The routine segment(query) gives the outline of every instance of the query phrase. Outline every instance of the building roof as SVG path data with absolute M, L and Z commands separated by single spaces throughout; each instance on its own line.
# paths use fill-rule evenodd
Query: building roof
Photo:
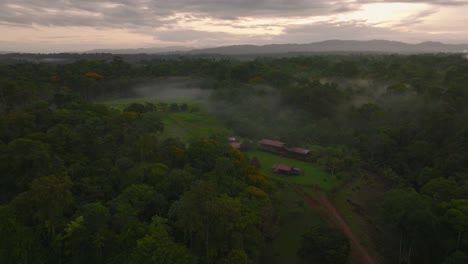
M 231 142 L 230 144 L 232 148 L 239 149 L 241 148 L 241 142 Z
M 286 144 L 283 142 L 267 139 L 263 139 L 259 141 L 259 144 L 275 147 L 281 148 L 282 147 Z
M 292 169 L 290 166 L 283 164 L 274 164 L 272 167 L 273 170 L 289 171 L 293 170 Z
M 298 154 L 305 155 L 309 154 L 310 152 L 311 151 L 306 149 L 300 148 L 287 148 L 287 151 Z

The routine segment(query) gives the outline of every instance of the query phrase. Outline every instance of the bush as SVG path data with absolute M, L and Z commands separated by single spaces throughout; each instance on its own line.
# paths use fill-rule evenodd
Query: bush
M 302 244 L 298 253 L 300 257 L 308 263 L 338 264 L 343 263 L 347 263 L 348 256 L 350 251 L 350 243 L 348 239 L 340 230 L 334 229 L 324 225 L 317 225 L 312 228 L 302 236 Z

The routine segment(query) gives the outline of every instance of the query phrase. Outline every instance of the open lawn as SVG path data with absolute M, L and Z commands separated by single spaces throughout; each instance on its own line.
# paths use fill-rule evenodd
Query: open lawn
M 162 138 L 170 138 L 168 137 L 178 138 L 186 142 L 198 138 L 204 138 L 212 136 L 217 136 L 221 138 L 226 138 L 232 134 L 232 131 L 228 129 L 217 119 L 206 112 L 203 106 L 203 101 L 191 98 L 178 98 L 177 100 L 163 101 L 158 97 L 136 97 L 134 98 L 128 98 L 103 101 L 98 102 L 115 109 L 122 110 L 131 103 L 152 103 L 156 105 L 163 102 L 167 104 L 174 103 L 187 103 L 190 108 L 194 107 L 198 109 L 198 111 L 190 112 L 167 112 L 161 113 L 163 118 L 164 130 L 162 134 Z
M 261 171 L 269 175 L 273 178 L 284 182 L 293 183 L 304 185 L 314 185 L 323 190 L 328 191 L 336 187 L 340 183 L 337 178 L 326 173 L 322 169 L 315 165 L 311 163 L 300 161 L 301 160 L 292 159 L 262 151 L 253 151 L 244 153 L 250 158 L 257 157 L 261 164 Z M 271 167 L 275 164 L 285 164 L 291 166 L 300 168 L 304 175 L 298 176 L 292 176 L 278 175 L 271 172 Z
M 168 113 L 164 116 L 163 121 L 165 129 L 162 135 L 164 138 L 171 137 L 175 137 L 185 141 L 196 138 L 204 138 L 212 136 L 217 136 L 221 138 L 226 138 L 232 134 L 232 131 L 224 127 L 220 121 L 204 112 L 176 112 L 174 113 Z

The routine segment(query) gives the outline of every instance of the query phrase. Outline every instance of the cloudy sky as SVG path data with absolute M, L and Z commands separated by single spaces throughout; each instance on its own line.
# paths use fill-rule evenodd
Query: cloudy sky
M 111 0 L 107 1 L 87 0 L 0 0 L 0 51 L 46 52 L 79 51 L 101 48 L 126 48 L 174 46 L 207 47 L 237 44 L 301 43 L 307 43 L 331 39 L 349 39 L 360 40 L 379 39 L 396 40 L 414 43 L 425 41 L 440 41 L 448 43 L 468 43 L 468 0 L 422 0 L 414 1 L 402 0 L 398 1 L 390 0 Z

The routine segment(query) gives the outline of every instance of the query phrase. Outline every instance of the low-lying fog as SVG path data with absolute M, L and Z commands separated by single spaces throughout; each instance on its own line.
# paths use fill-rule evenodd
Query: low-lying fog
M 147 97 L 158 98 L 158 100 L 168 102 L 172 101 L 193 100 L 203 100 L 208 98 L 210 94 L 210 90 L 203 89 L 202 85 L 203 85 L 202 81 L 197 79 L 178 77 L 173 77 L 167 78 L 156 79 L 152 81 L 138 86 L 134 88 L 134 92 L 137 97 Z

